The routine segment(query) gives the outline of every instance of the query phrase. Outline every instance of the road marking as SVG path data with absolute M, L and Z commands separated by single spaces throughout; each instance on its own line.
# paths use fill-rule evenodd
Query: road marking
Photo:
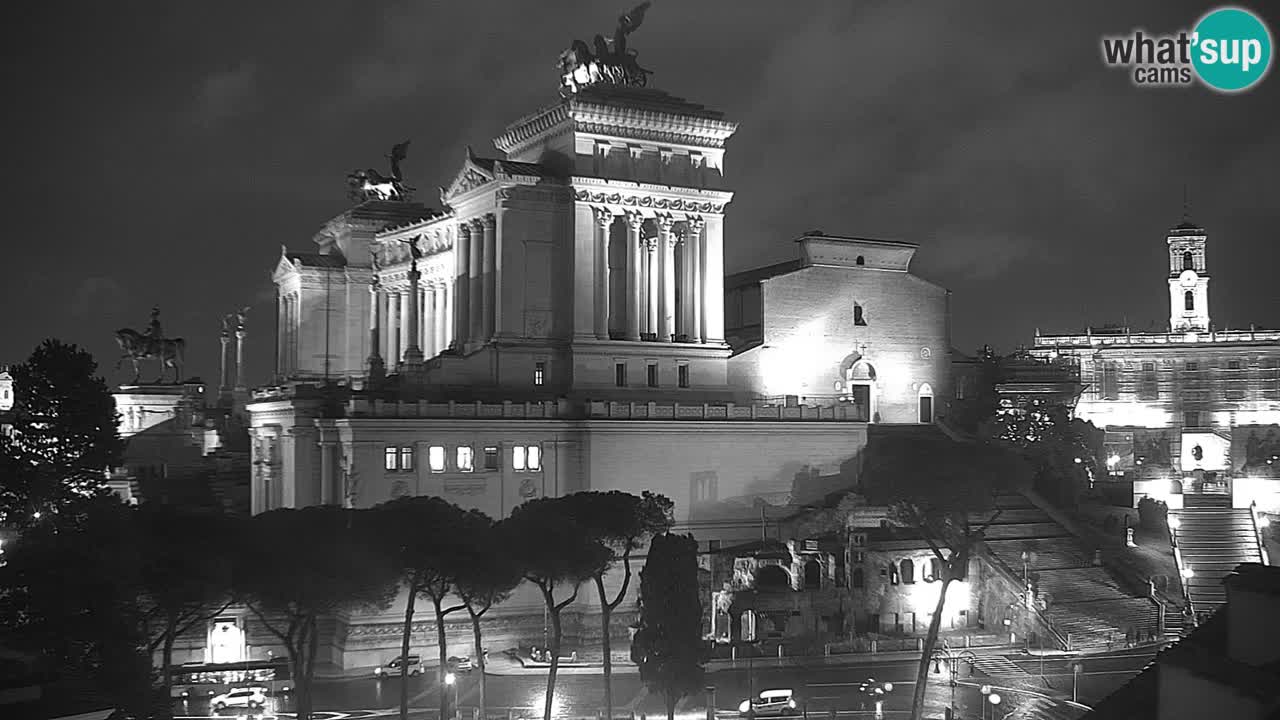
M 1028 672 L 1004 656 L 1000 655 L 983 655 L 977 657 L 972 663 L 974 667 L 989 676 L 994 677 L 1006 676 L 1019 677 L 1028 676 Z

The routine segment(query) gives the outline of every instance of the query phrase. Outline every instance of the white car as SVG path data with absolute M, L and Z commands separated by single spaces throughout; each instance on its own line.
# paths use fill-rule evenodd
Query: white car
M 267 689 L 263 687 L 246 687 L 244 688 L 234 688 L 223 694 L 215 696 L 210 700 L 210 705 L 216 712 L 228 708 L 239 707 L 255 709 L 265 706 Z
M 400 677 L 402 665 L 408 664 L 408 674 L 411 676 L 421 675 L 424 671 L 419 655 L 408 655 L 406 664 L 399 655 L 383 666 L 375 668 L 374 674 L 379 677 Z
M 738 708 L 739 714 L 748 717 L 777 717 L 795 714 L 797 706 L 792 689 L 772 689 L 759 692 L 758 697 L 742 701 Z

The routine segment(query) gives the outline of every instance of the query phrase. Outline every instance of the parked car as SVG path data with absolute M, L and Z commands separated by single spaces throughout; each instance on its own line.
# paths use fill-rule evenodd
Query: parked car
M 797 706 L 792 689 L 771 689 L 761 691 L 757 697 L 744 700 L 738 707 L 739 714 L 748 717 L 777 717 L 795 714 Z
M 210 706 L 216 711 L 221 711 L 225 709 L 238 707 L 243 708 L 255 709 L 263 707 L 266 702 L 267 687 L 243 687 L 241 688 L 234 688 L 223 694 L 215 696 L 210 700 Z
M 421 675 L 424 671 L 419 655 L 408 655 L 406 663 L 400 655 L 382 666 L 375 668 L 374 674 L 380 678 L 389 676 L 396 677 L 400 676 L 402 665 L 408 664 L 408 674 L 412 676 L 415 675 Z
M 448 668 L 451 672 L 460 673 L 470 673 L 474 668 L 474 664 L 470 656 L 452 656 L 447 659 Z

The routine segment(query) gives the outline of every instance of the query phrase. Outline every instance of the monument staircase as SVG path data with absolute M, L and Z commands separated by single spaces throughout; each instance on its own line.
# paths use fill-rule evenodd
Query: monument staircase
M 997 500 L 1004 511 L 986 533 L 986 548 L 997 566 L 1019 583 L 1025 578 L 1035 592 L 1040 617 L 1055 632 L 1059 644 L 1072 650 L 1093 651 L 1123 647 L 1127 637 L 1151 637 L 1160 630 L 1160 606 L 1150 598 L 1134 596 L 1126 591 L 1107 569 L 1096 564 L 1099 560 L 1094 550 L 1022 495 L 1003 495 Z
M 1213 613 L 1226 602 L 1226 591 L 1222 580 L 1241 563 L 1266 563 L 1254 508 L 1233 508 L 1231 495 L 1224 494 L 1188 494 L 1183 495 L 1184 507 L 1169 514 L 1171 536 L 1180 572 L 1183 576 L 1183 586 L 1193 617 L 1199 620 Z

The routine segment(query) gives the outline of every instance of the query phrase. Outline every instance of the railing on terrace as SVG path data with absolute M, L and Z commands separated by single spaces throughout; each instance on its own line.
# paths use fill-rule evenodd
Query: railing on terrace
M 594 419 L 702 420 L 743 420 L 868 422 L 866 412 L 850 405 L 821 406 L 809 405 L 738 405 L 734 403 L 721 404 L 643 403 L 632 402 L 588 401 L 586 405 L 586 417 Z
M 352 417 L 448 418 L 469 419 L 555 419 L 567 417 L 569 413 L 563 403 L 551 401 L 535 402 L 519 402 L 505 401 L 497 403 L 447 401 L 449 402 L 370 400 L 366 398 L 353 398 L 346 403 L 347 416 Z
M 1211 342 L 1251 342 L 1280 340 L 1280 331 L 1270 330 L 1224 330 L 1220 331 L 1163 333 L 1142 332 L 1134 333 L 1125 332 L 1101 334 L 1043 335 L 1035 337 L 1035 348 L 1103 345 L 1166 345 L 1193 344 Z
M 1262 532 L 1262 524 L 1259 517 L 1256 501 L 1251 501 L 1250 506 L 1250 512 L 1255 538 L 1259 547 L 1261 562 L 1264 565 L 1270 565 L 1269 561 L 1268 554 Z
M 1173 524 L 1167 523 L 1167 529 L 1169 536 L 1169 540 L 1175 556 L 1175 565 L 1180 575 L 1180 585 L 1185 606 L 1188 610 L 1192 619 L 1193 624 L 1198 625 L 1197 614 L 1189 594 L 1184 567 L 1179 545 L 1177 541 L 1177 531 Z

